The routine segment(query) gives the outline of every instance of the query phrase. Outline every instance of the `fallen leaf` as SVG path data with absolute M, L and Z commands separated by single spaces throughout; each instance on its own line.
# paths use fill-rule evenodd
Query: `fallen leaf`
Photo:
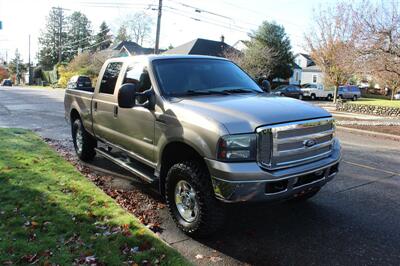
M 198 254 L 194 257 L 197 259 L 202 259 L 205 257 L 201 254 Z

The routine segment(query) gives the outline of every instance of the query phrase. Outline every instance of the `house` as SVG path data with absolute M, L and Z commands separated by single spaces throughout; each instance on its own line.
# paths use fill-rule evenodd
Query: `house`
M 118 56 L 120 57 L 137 55 L 152 54 L 154 53 L 154 48 L 145 48 L 135 42 L 131 41 L 122 41 L 113 48 L 111 49 L 118 51 L 119 51 Z M 161 52 L 166 50 L 160 50 Z
M 198 38 L 186 43 L 176 47 L 168 50 L 163 53 L 166 54 L 181 54 L 202 55 L 217 56 L 221 57 L 225 57 L 226 53 L 235 52 L 239 53 L 241 52 L 229 45 L 224 42 L 224 36 L 221 36 L 221 41 L 215 41 L 206 39 Z
M 315 84 L 319 84 L 323 83 L 323 74 L 320 68 L 319 68 L 308 54 L 299 53 L 295 55 L 295 64 L 292 77 L 289 79 L 289 83 L 292 84 L 301 85 L 309 83 Z

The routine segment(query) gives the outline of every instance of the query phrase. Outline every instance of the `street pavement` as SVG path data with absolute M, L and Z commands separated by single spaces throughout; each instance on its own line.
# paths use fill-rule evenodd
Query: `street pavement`
M 247 263 L 254 265 L 400 265 L 400 143 L 393 140 L 339 130 L 337 134 L 343 145 L 343 159 L 338 176 L 321 190 L 319 194 L 308 202 L 299 204 L 287 203 L 270 205 L 258 204 L 230 206 L 228 218 L 223 230 L 207 240 L 194 240 L 179 232 L 165 210 L 161 210 L 160 216 L 164 217 L 162 238 L 193 262 L 200 265 L 238 265 Z M 64 119 L 63 103 L 64 91 L 48 89 L 27 89 L 15 87 L 9 88 L 0 87 L 0 127 L 22 127 L 34 130 L 44 137 L 61 140 L 70 140 L 70 130 Z M 119 173 L 118 168 L 109 168 Z

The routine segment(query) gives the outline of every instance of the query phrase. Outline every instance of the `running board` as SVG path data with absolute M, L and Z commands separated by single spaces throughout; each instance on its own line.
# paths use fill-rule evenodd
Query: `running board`
M 118 158 L 114 157 L 111 153 L 101 148 L 95 148 L 96 152 L 100 155 L 111 161 L 119 166 L 132 173 L 143 180 L 144 181 L 148 183 L 153 183 L 155 180 L 155 176 L 150 173 L 145 173 L 150 171 L 144 168 L 146 168 L 147 167 L 143 166 L 138 162 L 131 162 L 133 161 L 128 162 L 124 161 L 120 158 Z

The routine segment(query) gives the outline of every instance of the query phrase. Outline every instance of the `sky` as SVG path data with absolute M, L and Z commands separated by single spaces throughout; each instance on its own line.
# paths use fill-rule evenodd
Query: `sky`
M 220 40 L 220 36 L 224 35 L 226 43 L 232 45 L 239 40 L 248 40 L 248 33 L 256 29 L 265 20 L 274 21 L 284 27 L 291 41 L 293 53 L 305 52 L 304 35 L 308 30 L 312 21 L 313 10 L 323 5 L 336 2 L 333 0 L 163 0 L 163 11 L 161 25 L 160 48 L 166 48 L 170 45 L 177 46 L 197 38 L 204 38 L 214 40 Z M 3 28 L 0 32 L 0 59 L 7 55 L 9 60 L 13 58 L 17 48 L 25 61 L 28 61 L 29 34 L 31 38 L 31 59 L 36 62 L 36 57 L 39 47 L 38 38 L 45 25 L 46 17 L 52 7 L 61 7 L 66 9 L 66 16 L 74 11 L 82 11 L 92 23 L 93 32 L 97 32 L 101 22 L 105 20 L 114 34 L 125 17 L 136 12 L 145 12 L 151 16 L 154 22 L 152 35 L 155 40 L 155 33 L 157 14 L 156 8 L 159 0 L 0 0 L 0 20 L 3 24 Z M 146 43 L 146 46 L 153 47 L 155 41 Z

